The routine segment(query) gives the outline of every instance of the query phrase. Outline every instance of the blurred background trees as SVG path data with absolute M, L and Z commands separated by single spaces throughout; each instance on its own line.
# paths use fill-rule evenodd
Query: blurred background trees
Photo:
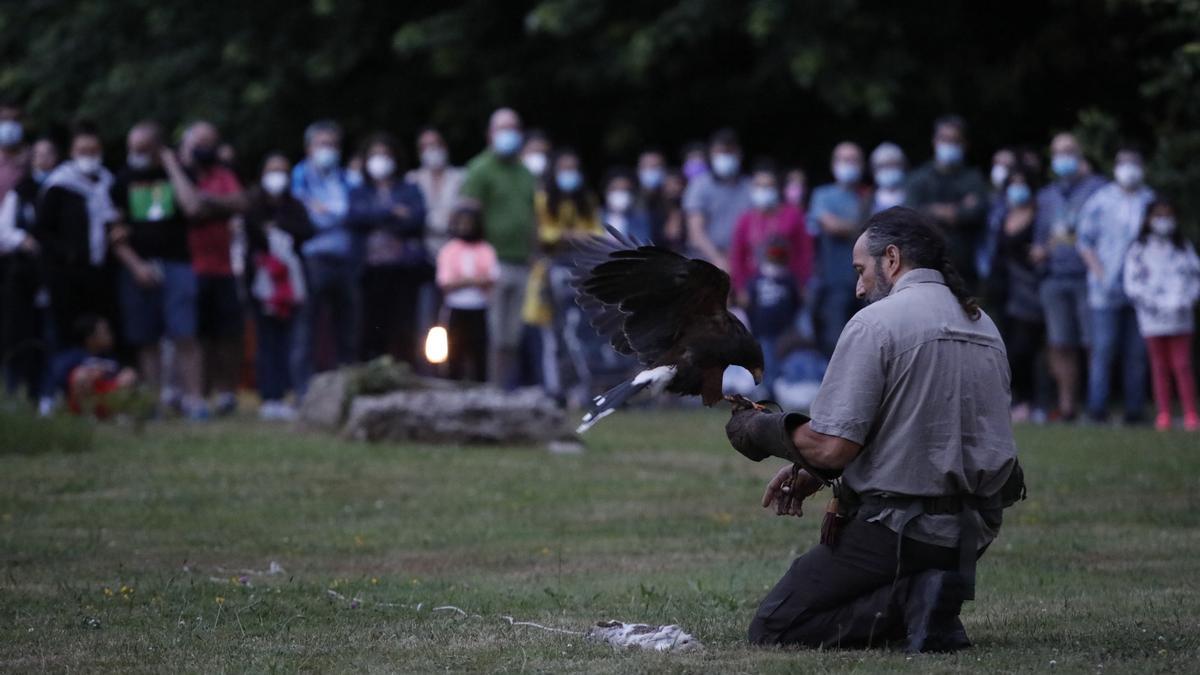
M 1054 130 L 1081 130 L 1093 163 L 1106 170 L 1116 143 L 1132 139 L 1149 151 L 1155 182 L 1185 201 L 1185 220 L 1195 221 L 1200 209 L 1200 168 L 1194 159 L 1200 152 L 1200 0 L 1090 0 L 898 2 L 887 0 L 505 0 L 375 2 L 358 0 L 164 2 L 160 0 L 27 0 L 0 6 L 0 96 L 24 102 L 30 127 L 60 129 L 81 116 L 102 124 L 115 159 L 125 129 L 138 118 L 152 117 L 176 128 L 197 116 L 213 119 L 238 148 L 247 169 L 269 148 L 299 153 L 301 129 L 316 117 L 332 117 L 344 123 L 352 138 L 378 127 L 409 135 L 425 123 L 443 127 L 458 161 L 479 150 L 487 113 L 501 103 L 518 108 L 530 124 L 579 149 L 593 173 L 614 162 L 630 162 L 638 149 L 653 143 L 674 156 L 682 144 L 726 124 L 740 130 L 749 156 L 763 154 L 807 167 L 816 181 L 825 180 L 831 145 L 848 137 L 870 146 L 886 138 L 899 142 L 918 163 L 929 155 L 930 121 L 946 111 L 959 112 L 972 124 L 971 160 L 980 165 L 1003 143 L 1044 147 Z

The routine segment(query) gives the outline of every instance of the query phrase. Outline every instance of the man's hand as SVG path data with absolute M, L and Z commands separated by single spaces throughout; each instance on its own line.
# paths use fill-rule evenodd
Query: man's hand
M 161 284 L 163 279 L 159 268 L 149 262 L 140 261 L 130 267 L 130 272 L 136 282 L 142 287 L 147 289 L 156 287 Z
M 777 515 L 793 515 L 797 517 L 802 517 L 802 501 L 821 489 L 822 483 L 803 469 L 798 470 L 794 465 L 782 467 L 767 485 L 761 503 L 764 509 L 775 506 Z

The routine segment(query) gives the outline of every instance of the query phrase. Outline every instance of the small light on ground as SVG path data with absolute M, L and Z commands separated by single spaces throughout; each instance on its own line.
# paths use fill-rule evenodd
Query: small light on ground
M 448 357 L 448 337 L 446 329 L 441 326 L 433 326 L 429 332 L 425 344 L 425 358 L 432 364 L 440 364 L 445 362 Z

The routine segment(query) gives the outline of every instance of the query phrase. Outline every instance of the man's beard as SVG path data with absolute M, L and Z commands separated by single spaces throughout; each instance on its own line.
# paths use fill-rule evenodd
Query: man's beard
M 874 267 L 875 277 L 875 282 L 874 287 L 865 295 L 865 303 L 871 304 L 888 296 L 893 288 L 893 284 L 887 281 L 883 272 L 881 258 L 876 258 Z

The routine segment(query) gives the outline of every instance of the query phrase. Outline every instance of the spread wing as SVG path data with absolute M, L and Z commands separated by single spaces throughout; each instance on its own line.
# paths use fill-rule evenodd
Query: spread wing
M 731 279 L 725 272 L 705 261 L 687 258 L 666 249 L 634 240 L 608 227 L 611 237 L 596 237 L 581 244 L 574 260 L 578 272 L 573 282 L 577 291 L 577 302 L 587 315 L 593 328 L 608 339 L 618 352 L 635 356 L 645 365 L 658 365 L 693 325 L 708 322 L 725 314 Z

